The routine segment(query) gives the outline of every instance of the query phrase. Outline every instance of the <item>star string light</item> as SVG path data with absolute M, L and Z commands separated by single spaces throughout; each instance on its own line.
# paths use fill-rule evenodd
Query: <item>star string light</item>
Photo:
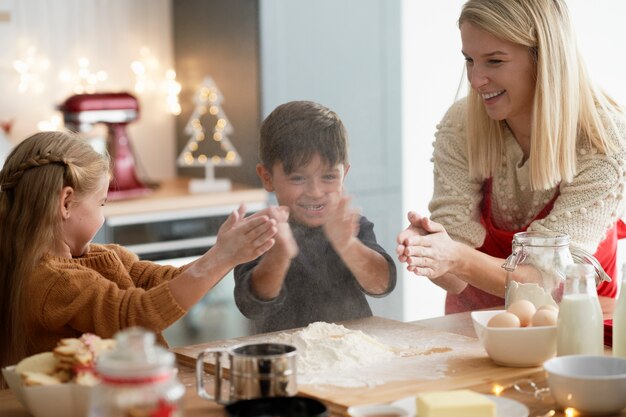
M 50 66 L 50 61 L 46 57 L 38 55 L 37 50 L 34 46 L 27 46 L 24 50 L 24 52 L 21 57 L 13 61 L 13 67 L 17 72 L 19 76 L 18 91 L 21 93 L 25 93 L 29 91 L 40 93 L 45 90 L 45 83 L 41 80 L 40 75 L 48 70 Z
M 59 79 L 63 82 L 71 84 L 72 90 L 75 94 L 96 93 L 98 85 L 108 79 L 108 75 L 105 71 L 101 70 L 93 72 L 90 68 L 90 62 L 88 58 L 84 57 L 80 57 L 78 60 L 78 70 L 75 72 L 65 69 L 59 72 Z

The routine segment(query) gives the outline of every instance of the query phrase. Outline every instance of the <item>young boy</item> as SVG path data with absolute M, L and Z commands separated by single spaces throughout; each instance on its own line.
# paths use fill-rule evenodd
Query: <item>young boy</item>
M 275 237 L 275 245 L 261 257 L 235 268 L 235 300 L 240 311 L 253 322 L 253 332 L 260 333 L 306 326 L 315 321 L 333 322 L 372 316 L 365 295 L 381 297 L 390 293 L 396 285 L 396 268 L 393 260 L 376 241 L 373 224 L 350 207 L 350 199 L 343 195 L 343 181 L 349 169 L 347 150 L 347 134 L 342 122 L 334 112 L 319 104 L 307 101 L 295 101 L 278 106 L 263 122 L 260 133 L 260 162 L 257 166 L 257 172 L 266 190 L 274 193 L 281 207 L 271 207 L 264 212 L 277 221 L 278 232 Z

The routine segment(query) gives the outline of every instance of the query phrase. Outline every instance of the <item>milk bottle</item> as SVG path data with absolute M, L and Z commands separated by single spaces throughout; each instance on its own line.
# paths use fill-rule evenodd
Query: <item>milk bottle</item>
M 612 332 L 613 356 L 623 357 L 626 358 L 626 278 L 626 263 L 622 265 L 622 273 L 619 297 L 614 311 Z
M 557 323 L 557 356 L 580 354 L 602 355 L 604 351 L 603 336 L 603 317 L 597 294 L 593 266 L 586 264 L 571 264 L 566 269 L 566 277 L 564 293 L 560 305 Z

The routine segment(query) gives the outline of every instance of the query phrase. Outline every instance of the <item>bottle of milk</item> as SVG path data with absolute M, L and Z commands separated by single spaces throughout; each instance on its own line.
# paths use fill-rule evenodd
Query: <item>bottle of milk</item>
M 620 290 L 618 301 L 617 301 L 613 316 L 612 334 L 613 356 L 617 356 L 626 358 L 626 278 L 626 263 L 622 265 L 622 272 Z
M 603 355 L 604 349 L 603 335 L 604 330 L 602 313 L 596 290 L 595 275 L 594 268 L 588 264 L 573 264 L 567 266 L 564 294 L 560 305 L 557 323 L 557 356 L 580 354 Z

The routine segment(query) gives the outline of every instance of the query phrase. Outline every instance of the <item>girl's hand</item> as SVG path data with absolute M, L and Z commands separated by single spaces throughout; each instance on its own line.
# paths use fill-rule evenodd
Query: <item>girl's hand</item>
M 216 243 L 214 247 L 219 253 L 221 258 L 226 260 L 232 264 L 236 265 L 253 260 L 267 251 L 275 244 L 274 238 L 277 232 L 276 220 L 269 218 L 269 216 L 256 214 L 245 218 L 245 208 L 243 204 L 231 214 L 219 229 Z
M 351 197 L 345 196 L 336 193 L 330 198 L 334 199 L 331 205 L 337 208 L 329 211 L 327 219 L 323 227 L 324 233 L 336 251 L 340 253 L 348 249 L 353 243 L 357 241 L 357 237 L 359 230 L 359 225 L 360 215 L 358 211 L 350 207 Z

